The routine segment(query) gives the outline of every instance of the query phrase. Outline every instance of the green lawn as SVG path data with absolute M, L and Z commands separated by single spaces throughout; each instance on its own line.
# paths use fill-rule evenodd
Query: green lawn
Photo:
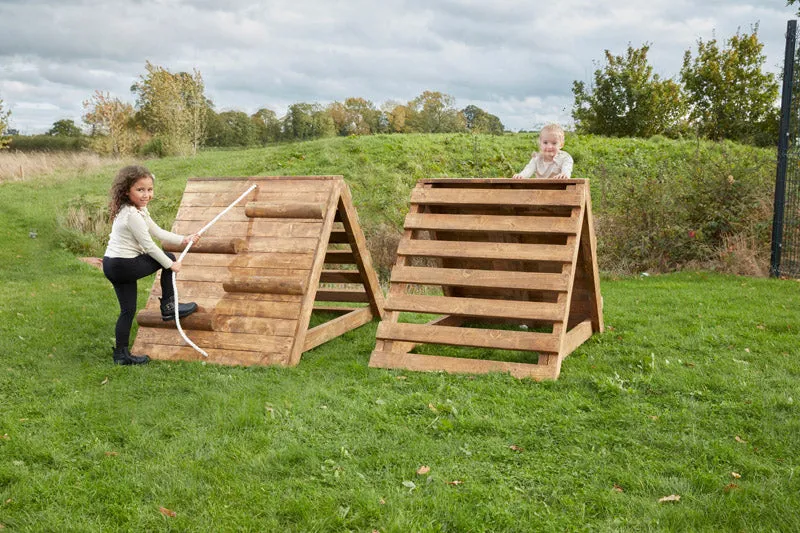
M 117 367 L 110 362 L 117 303 L 110 285 L 101 273 L 59 246 L 54 218 L 57 208 L 76 195 L 92 193 L 106 176 L 0 185 L 0 411 L 0 525 L 7 531 L 515 531 L 800 531 L 800 411 L 800 282 L 695 273 L 602 279 L 607 332 L 593 337 L 564 361 L 558 381 L 540 383 L 498 375 L 468 376 L 369 369 L 367 365 L 377 324 L 371 323 L 305 354 L 296 368 L 236 368 L 190 363 L 154 362 L 143 367 Z M 142 305 L 152 281 L 140 283 Z M 681 496 L 677 502 L 658 502 L 669 495 Z

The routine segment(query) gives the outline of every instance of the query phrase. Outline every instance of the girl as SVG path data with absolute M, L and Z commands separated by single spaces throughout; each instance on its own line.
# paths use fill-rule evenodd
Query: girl
M 163 321 L 174 319 L 175 306 L 171 272 L 179 273 L 181 266 L 172 253 L 165 252 L 155 244 L 151 235 L 165 242 L 176 245 L 186 245 L 190 242 L 197 243 L 199 235 L 182 236 L 162 229 L 151 218 L 146 206 L 154 196 L 154 176 L 146 167 L 133 165 L 124 167 L 118 172 L 110 190 L 110 215 L 113 223 L 108 245 L 103 258 L 103 271 L 114 287 L 120 306 L 120 313 L 115 330 L 116 345 L 113 354 L 114 363 L 124 365 L 135 365 L 148 363 L 148 355 L 131 355 L 128 347 L 131 327 L 136 310 L 137 280 L 161 270 L 160 280 L 162 295 L 160 304 Z M 184 317 L 197 310 L 197 304 L 193 303 L 179 304 L 179 316 Z
M 514 178 L 529 178 L 533 176 L 537 178 L 566 179 L 571 177 L 573 166 L 573 158 L 566 152 L 562 151 L 565 137 L 563 129 L 558 124 L 548 124 L 541 129 L 539 137 L 539 152 L 534 152 L 530 161 L 521 172 L 512 176 Z

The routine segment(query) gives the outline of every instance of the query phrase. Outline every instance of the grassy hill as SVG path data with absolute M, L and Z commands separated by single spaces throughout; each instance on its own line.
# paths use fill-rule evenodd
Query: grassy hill
M 775 169 L 775 151 L 723 142 L 625 139 L 570 135 L 564 148 L 573 155 L 576 165 L 574 177 L 590 179 L 598 234 L 600 267 L 607 272 L 667 271 L 690 267 L 756 275 L 765 273 L 768 256 Z M 393 252 L 407 207 L 410 191 L 418 179 L 446 177 L 508 177 L 526 164 L 537 138 L 533 133 L 497 136 L 454 134 L 432 135 L 384 135 L 329 139 L 236 151 L 205 151 L 192 158 L 169 158 L 147 162 L 158 178 L 154 215 L 169 228 L 187 177 L 205 176 L 342 174 L 349 185 L 376 264 L 385 275 L 393 262 Z M 107 168 L 102 171 L 61 172 L 6 186 L 7 194 L 18 194 L 22 204 L 35 192 L 37 206 L 51 213 L 27 224 L 48 225 L 59 216 L 59 231 L 53 226 L 49 228 L 57 240 L 81 255 L 100 255 L 107 228 L 99 227 L 108 185 L 116 168 Z

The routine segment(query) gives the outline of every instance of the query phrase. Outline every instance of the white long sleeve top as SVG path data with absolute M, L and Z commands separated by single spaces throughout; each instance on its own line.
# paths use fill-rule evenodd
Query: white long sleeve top
M 146 208 L 138 209 L 132 205 L 123 205 L 113 222 L 108 244 L 104 255 L 108 257 L 133 258 L 143 254 L 148 254 L 166 268 L 170 268 L 173 262 L 154 241 L 151 235 L 163 242 L 175 245 L 181 245 L 185 237 L 162 229 L 153 221 Z
M 520 173 L 523 178 L 530 178 L 534 176 L 537 178 L 548 178 L 562 173 L 571 178 L 574 163 L 572 158 L 567 152 L 559 151 L 555 156 L 552 162 L 545 162 L 540 153 L 534 152 L 530 161 Z

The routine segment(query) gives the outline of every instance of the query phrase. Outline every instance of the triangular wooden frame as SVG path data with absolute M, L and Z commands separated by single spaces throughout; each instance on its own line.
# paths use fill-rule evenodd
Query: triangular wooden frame
M 348 187 L 341 176 L 283 176 L 279 177 L 189 178 L 172 230 L 181 234 L 196 232 L 254 183 L 259 186 L 209 229 L 184 259 L 178 279 L 180 301 L 197 301 L 199 310 L 180 321 L 188 337 L 210 355 L 207 360 L 181 338 L 173 322 L 163 322 L 159 309 L 160 283 L 156 278 L 146 307 L 136 315 L 139 328 L 132 350 L 162 360 L 205 360 L 211 363 L 239 365 L 298 365 L 302 353 L 383 315 L 383 296 L 366 245 Z M 309 330 L 311 315 L 314 310 L 324 310 L 340 315 Z M 182 249 L 166 246 L 166 250 L 180 253 Z
M 413 192 L 386 302 L 386 317 L 378 328 L 376 345 L 369 362 L 371 367 L 473 373 L 508 372 L 517 377 L 557 379 L 563 359 L 595 332 L 603 332 L 602 306 L 588 180 L 435 179 L 419 181 Z M 425 343 L 537 352 L 538 363 L 524 363 L 409 353 L 418 345 Z M 399 323 L 399 312 L 434 314 L 442 317 L 425 324 Z M 465 324 L 503 324 L 506 329 L 481 329 L 461 327 Z M 430 295 L 430 287 L 442 288 L 442 295 Z M 541 326 L 553 329 L 549 332 L 532 331 Z

